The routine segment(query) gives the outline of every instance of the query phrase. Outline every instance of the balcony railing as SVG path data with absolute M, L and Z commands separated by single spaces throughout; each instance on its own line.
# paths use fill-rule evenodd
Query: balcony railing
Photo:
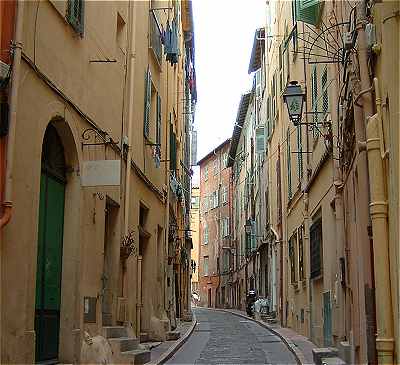
M 161 66 L 162 58 L 162 46 L 160 28 L 159 24 L 155 15 L 153 11 L 151 11 L 150 14 L 150 47 L 153 51 L 156 58 L 160 66 Z

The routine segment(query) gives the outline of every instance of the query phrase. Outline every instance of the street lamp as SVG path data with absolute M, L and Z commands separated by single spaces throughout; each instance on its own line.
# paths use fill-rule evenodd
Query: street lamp
M 303 104 L 305 99 L 305 95 L 297 81 L 291 81 L 287 87 L 283 95 L 284 102 L 286 103 L 288 110 L 289 118 L 295 126 L 301 125 L 300 124 L 302 114 Z

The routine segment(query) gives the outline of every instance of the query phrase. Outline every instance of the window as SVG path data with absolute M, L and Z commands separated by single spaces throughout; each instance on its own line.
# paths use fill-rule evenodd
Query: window
M 223 238 L 229 236 L 229 218 L 227 217 L 225 217 L 221 219 L 220 224 L 220 228 L 221 238 Z
M 293 284 L 297 283 L 296 271 L 297 263 L 297 232 L 295 232 L 291 237 L 289 240 L 289 254 L 291 273 L 291 284 Z
M 209 274 L 209 258 L 208 256 L 204 256 L 204 276 L 208 276 Z
M 226 249 L 223 253 L 223 272 L 225 273 L 229 271 L 229 251 L 227 250 Z
M 208 240 L 209 236 L 208 226 L 206 222 L 204 225 L 203 232 L 203 241 L 204 245 L 208 244 Z
M 150 28 L 149 47 L 151 48 L 158 63 L 161 67 L 162 59 L 162 46 L 161 39 L 160 26 L 157 19 L 155 14 L 154 11 L 150 11 L 149 16 Z
M 171 122 L 170 124 L 170 170 L 172 171 L 176 171 L 177 167 L 177 146 L 176 135 L 173 128 L 173 124 Z
M 319 23 L 322 4 L 320 4 L 320 0 L 296 0 L 295 11 L 296 20 L 304 22 L 309 24 L 316 25 Z
M 288 191 L 288 198 L 291 199 L 292 197 L 292 182 L 291 163 L 291 149 L 290 134 L 290 130 L 288 127 L 287 132 L 287 167 Z
M 144 117 L 144 122 L 143 131 L 144 137 L 148 139 L 150 136 L 150 124 L 151 102 L 151 90 L 152 86 L 151 77 L 151 72 L 149 67 L 148 65 L 147 70 L 145 76 L 145 96 Z
M 208 179 L 208 166 L 205 166 L 204 169 L 204 180 L 207 181 Z
M 223 186 L 221 190 L 222 202 L 224 204 L 226 204 L 228 201 L 228 193 L 227 189 L 228 190 L 226 186 Z
M 82 38 L 84 31 L 84 15 L 85 1 L 83 0 L 68 0 L 67 5 L 67 20 L 77 34 L 78 33 Z
M 298 176 L 299 184 L 300 184 L 303 177 L 303 165 L 302 146 L 302 135 L 301 126 L 297 126 L 297 149 L 299 153 L 297 153 L 297 159 L 298 165 L 297 163 L 298 169 Z
M 210 202 L 211 208 L 217 208 L 218 206 L 218 192 L 216 191 L 214 191 L 211 196 Z
M 213 171 L 214 175 L 217 175 L 219 171 L 218 161 L 219 163 L 218 159 L 216 159 L 214 160 Z
M 323 258 L 322 251 L 322 219 L 320 216 L 317 220 L 316 218 L 310 228 L 310 279 L 319 278 L 322 274 L 322 256 Z
M 195 196 L 191 198 L 191 208 L 194 209 L 199 209 L 199 203 L 200 199 L 199 196 Z
M 313 122 L 317 127 L 318 119 L 318 79 L 317 68 L 315 64 L 312 69 L 311 80 L 311 89 L 312 87 L 311 94 L 311 106 L 313 114 Z M 316 138 L 317 134 L 317 130 L 314 126 L 313 131 L 313 137 Z
M 325 66 L 321 79 L 321 83 L 322 101 L 322 110 L 325 116 L 329 109 L 329 105 L 328 86 L 328 80 L 327 67 Z
M 228 159 L 228 154 L 226 151 L 223 155 L 223 168 L 226 168 L 227 167 Z
M 298 228 L 298 242 L 299 262 L 299 280 L 302 281 L 305 279 L 304 272 L 304 258 L 303 239 L 304 225 L 303 225 Z
M 156 144 L 154 150 L 154 157 L 157 169 L 158 168 L 160 167 L 161 157 L 161 121 L 162 117 L 161 112 L 161 98 L 159 94 L 157 93 L 156 98 L 157 96 L 156 109 Z
M 209 206 L 209 200 L 208 196 L 205 196 L 203 200 L 203 211 L 205 214 L 208 210 Z

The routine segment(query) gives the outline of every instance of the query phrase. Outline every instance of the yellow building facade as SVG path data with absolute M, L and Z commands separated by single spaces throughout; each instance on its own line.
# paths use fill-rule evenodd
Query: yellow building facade
M 186 234 L 190 227 L 190 140 L 196 97 L 195 84 L 193 23 L 190 3 L 175 1 L 112 1 L 100 3 L 85 1 L 48 1 L 32 2 L 16 1 L 16 45 L 21 44 L 21 59 L 14 55 L 10 85 L 10 130 L 7 137 L 14 147 L 8 150 L 5 203 L 14 207 L 11 219 L 2 229 L 1 268 L 1 361 L 5 363 L 30 363 L 56 359 L 63 363 L 133 361 L 144 361 L 150 354 L 139 345 L 139 340 L 164 339 L 177 324 L 177 319 L 189 311 L 190 239 Z M 120 345 L 123 337 L 130 337 L 124 354 Z M 94 348 L 103 348 L 104 358 L 96 358 Z M 111 348 L 102 339 L 112 337 Z M 185 104 L 180 101 L 183 94 L 187 95 Z M 175 40 L 169 44 L 165 35 Z

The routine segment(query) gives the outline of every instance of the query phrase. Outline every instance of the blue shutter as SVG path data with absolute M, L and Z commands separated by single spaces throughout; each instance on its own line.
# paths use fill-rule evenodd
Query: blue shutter
M 313 25 L 317 25 L 320 19 L 320 14 L 322 6 L 320 0 L 296 0 L 296 20 Z
M 149 139 L 150 129 L 150 119 L 151 97 L 151 73 L 149 67 L 148 67 L 146 72 L 145 79 L 145 91 L 144 112 L 144 127 L 143 132 L 145 137 Z

